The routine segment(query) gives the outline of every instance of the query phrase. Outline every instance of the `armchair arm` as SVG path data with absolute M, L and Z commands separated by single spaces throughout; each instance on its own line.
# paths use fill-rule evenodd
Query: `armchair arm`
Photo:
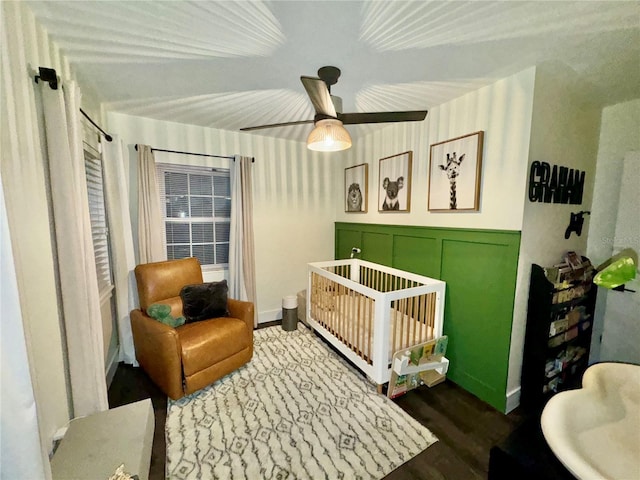
M 175 329 L 151 318 L 137 308 L 131 312 L 130 317 L 137 360 L 149 376 L 167 395 L 173 399 L 181 398 L 184 394 L 183 388 L 181 351 L 179 338 Z
M 247 302 L 233 299 L 229 298 L 227 304 L 228 309 L 231 317 L 240 319 L 246 323 L 248 331 L 249 331 L 253 337 L 254 321 L 254 304 L 251 302 Z

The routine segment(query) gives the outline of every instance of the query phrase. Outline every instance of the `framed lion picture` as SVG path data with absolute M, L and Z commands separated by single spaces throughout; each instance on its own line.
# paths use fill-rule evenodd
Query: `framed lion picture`
M 350 213 L 367 213 L 368 185 L 368 164 L 361 164 L 351 167 L 345 168 L 345 212 Z

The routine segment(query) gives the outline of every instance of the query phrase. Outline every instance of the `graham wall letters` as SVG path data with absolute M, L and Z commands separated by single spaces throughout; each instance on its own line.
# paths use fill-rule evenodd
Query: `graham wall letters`
M 545 162 L 534 161 L 531 165 L 529 183 L 529 201 L 534 202 L 573 204 L 581 204 L 583 196 L 585 172 L 555 165 L 552 166 Z

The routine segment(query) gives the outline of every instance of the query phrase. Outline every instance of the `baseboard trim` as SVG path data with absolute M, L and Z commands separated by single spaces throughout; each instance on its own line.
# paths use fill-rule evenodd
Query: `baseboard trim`
M 110 358 L 108 359 L 106 367 L 106 378 L 107 388 L 109 388 L 112 382 L 116 372 L 118 364 L 118 357 L 119 349 L 114 349 Z
M 282 309 L 276 309 L 272 310 L 264 311 L 258 313 L 258 323 L 265 323 L 278 320 L 282 320 Z
M 505 413 L 507 414 L 509 413 L 519 406 L 520 402 L 521 391 L 521 387 L 518 387 L 508 392 L 506 398 Z

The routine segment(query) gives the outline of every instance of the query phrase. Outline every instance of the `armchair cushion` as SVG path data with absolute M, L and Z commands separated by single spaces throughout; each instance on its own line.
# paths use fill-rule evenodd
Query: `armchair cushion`
M 243 321 L 236 318 L 226 317 L 219 318 L 192 323 L 188 323 L 176 329 L 180 343 L 184 375 L 190 376 L 211 366 L 243 350 L 252 345 L 252 333 Z
M 180 292 L 180 296 L 182 300 L 182 309 L 187 323 L 195 322 L 229 315 L 227 306 L 228 292 L 228 288 L 226 280 L 218 282 L 214 282 L 191 285 L 187 285 L 182 288 Z
M 157 302 L 163 304 L 168 305 L 171 309 L 170 314 L 174 317 L 184 317 L 182 309 L 182 301 L 180 296 L 173 297 L 167 298 Z M 147 307 L 147 308 L 145 313 L 149 316 L 153 316 L 149 313 L 150 306 L 157 304 L 155 303 Z

